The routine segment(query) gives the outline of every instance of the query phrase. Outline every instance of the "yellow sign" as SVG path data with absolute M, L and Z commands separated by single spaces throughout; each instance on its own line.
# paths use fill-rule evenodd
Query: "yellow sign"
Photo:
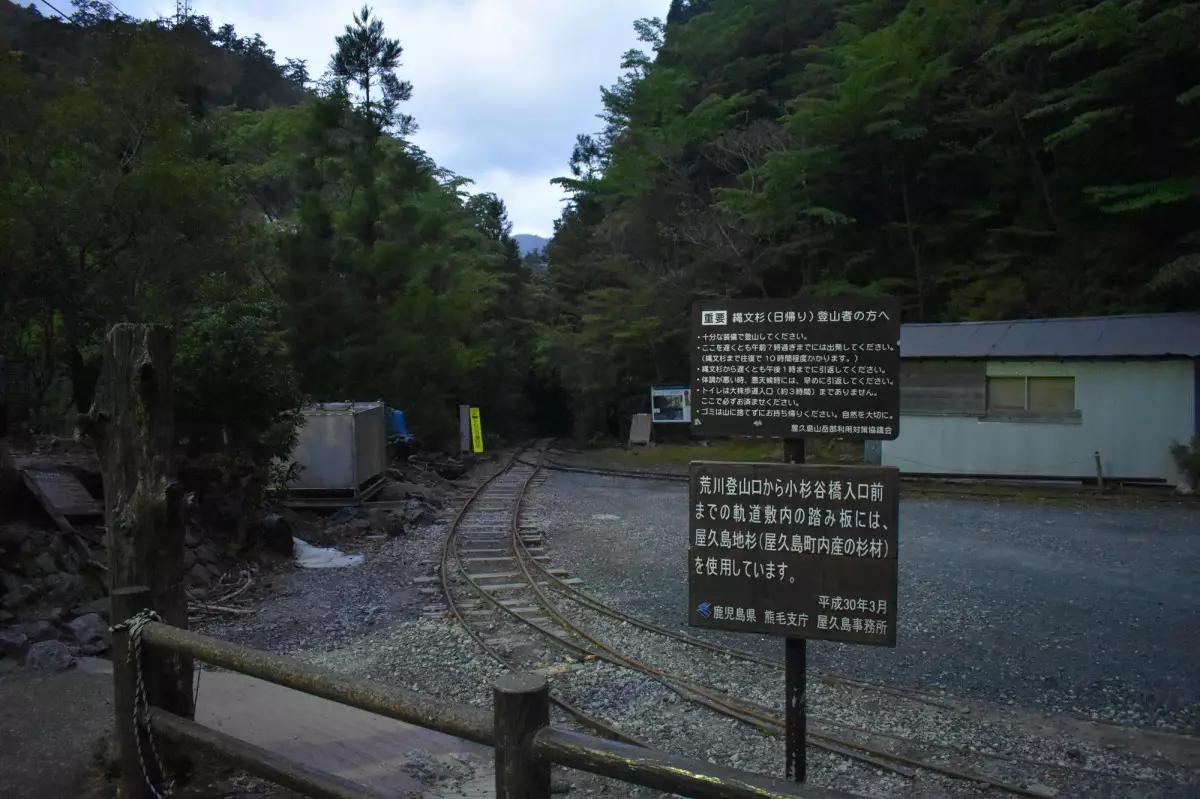
M 479 409 L 475 407 L 471 407 L 469 411 L 470 424 L 473 452 L 478 453 L 483 453 L 483 440 Z

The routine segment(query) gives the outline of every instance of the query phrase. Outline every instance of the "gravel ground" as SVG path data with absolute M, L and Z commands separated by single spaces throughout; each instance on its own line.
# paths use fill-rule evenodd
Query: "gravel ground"
M 1194 665 L 1200 657 L 1200 598 L 1194 578 L 1200 571 L 1200 515 L 1182 510 L 1092 510 L 950 500 L 902 502 L 898 647 L 889 649 L 819 642 L 809 647 L 810 668 L 917 689 L 944 690 L 963 697 L 1081 715 L 1113 722 L 1191 730 L 1200 729 L 1200 681 Z M 589 591 L 619 607 L 672 628 L 686 628 L 686 485 L 560 473 L 536 497 L 535 508 L 548 522 L 555 564 L 587 575 Z M 707 638 L 775 658 L 783 657 L 781 641 L 765 636 L 696 632 Z
M 1086 678 L 1062 676 L 1074 669 L 1112 670 L 1151 689 L 1142 689 L 1133 719 L 1169 723 L 1150 674 L 1180 679 L 1157 689 L 1174 693 L 1182 722 L 1195 718 L 1195 685 L 1182 697 L 1179 690 L 1198 646 L 1179 634 L 1185 621 L 1176 621 L 1179 651 L 1166 663 L 1136 655 L 1171 628 L 1146 627 L 1144 604 L 1170 598 L 1176 615 L 1194 607 L 1175 595 L 1187 567 L 1183 517 L 1176 521 L 1171 543 L 1173 572 L 1157 570 L 1154 598 L 1112 590 L 1114 569 L 1139 573 L 1128 555 L 1115 567 L 1104 556 L 1103 533 L 1130 539 L 1145 519 L 1126 520 L 1113 530 L 1072 510 L 1069 531 L 1098 540 L 1064 558 L 1063 519 L 1039 518 L 1047 509 L 1025 509 L 1002 557 L 970 547 L 970 541 L 1010 521 L 1013 509 L 958 502 L 906 503 L 901 589 L 902 620 L 923 614 L 920 625 L 904 625 L 897 650 L 815 644 L 808 653 L 812 669 L 947 692 L 935 701 L 810 678 L 809 696 L 811 729 L 917 758 L 931 758 L 1048 796 L 1177 797 L 1200 795 L 1200 744 L 1195 739 L 1033 716 L 1025 709 L 1095 709 L 1066 691 L 1085 697 Z M 421 618 L 416 576 L 431 574 L 446 527 L 437 524 L 396 540 L 370 543 L 363 566 L 292 574 L 284 582 L 287 595 L 265 599 L 259 615 L 207 627 L 207 632 L 262 648 L 283 651 L 328 668 L 479 706 L 491 706 L 491 682 L 503 671 L 452 621 Z M 585 592 L 644 618 L 683 630 L 685 487 L 594 476 L 554 474 L 531 494 L 527 521 L 545 530 L 553 564 L 585 578 Z M 557 652 L 546 659 L 554 693 L 659 749 L 768 774 L 782 774 L 782 745 L 779 739 L 690 704 L 654 679 L 599 661 L 580 663 Z M 769 708 L 782 707 L 782 672 L 695 649 L 565 603 L 566 612 L 599 638 L 638 658 L 728 691 L 739 700 Z M 997 795 L 983 786 L 922 770 L 913 779 L 810 746 L 809 781 L 874 797 L 968 797 Z M 1141 617 L 1143 624 L 1122 646 L 1072 653 L 1111 631 L 1095 625 L 1073 628 L 1086 612 L 1083 598 Z M 654 796 L 658 793 L 567 771 L 572 795 Z M 714 634 L 711 639 L 778 658 L 782 648 L 776 639 Z M 1049 560 L 1021 556 L 1020 546 L 1049 546 L 1051 523 L 1059 542 Z M 1022 619 L 1036 615 L 1051 626 L 1027 633 Z M 1155 535 L 1146 534 L 1138 551 L 1148 561 Z M 1049 654 L 1036 651 L 1044 639 L 1065 647 Z M 1061 596 L 1068 593 L 1079 607 L 1069 616 Z M 1005 632 L 979 633 L 999 618 Z M 1046 666 L 1061 686 L 1038 679 Z M 1015 574 L 1006 580 L 994 574 L 999 566 Z M 915 528 L 948 532 L 917 535 Z M 1078 583 L 1094 586 L 1081 597 Z M 1171 617 L 1161 606 L 1155 619 Z
M 365 559 L 360 566 L 326 569 L 285 568 L 262 580 L 250 596 L 259 600 L 258 612 L 248 618 L 229 617 L 197 625 L 196 629 L 210 635 L 268 651 L 289 652 L 332 646 L 337 642 L 382 628 L 398 621 L 416 619 L 429 598 L 421 596 L 412 578 L 427 573 L 429 563 L 438 559 L 447 523 L 478 484 L 498 469 L 497 463 L 484 463 L 469 478 L 445 486 L 451 493 L 436 523 L 414 528 L 396 539 L 376 534 L 336 545 L 345 554 L 365 554 Z

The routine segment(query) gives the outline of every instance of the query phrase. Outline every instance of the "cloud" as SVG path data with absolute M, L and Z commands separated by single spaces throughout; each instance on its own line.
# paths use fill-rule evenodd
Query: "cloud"
M 549 238 L 553 232 L 553 220 L 559 216 L 566 196 L 558 187 L 550 185 L 549 180 L 558 175 L 557 170 L 538 173 L 519 173 L 501 168 L 493 168 L 475 176 L 470 176 L 475 182 L 469 189 L 472 193 L 491 192 L 504 199 L 515 233 L 529 233 Z
M 565 174 L 576 134 L 599 129 L 600 88 L 617 80 L 622 53 L 638 44 L 631 24 L 639 17 L 665 16 L 670 0 L 379 0 L 369 5 L 384 22 L 389 36 L 399 39 L 404 49 L 401 77 L 414 83 L 414 97 L 405 109 L 421 126 L 413 141 L 443 166 L 476 181 L 480 190 L 496 191 L 507 203 L 516 232 L 549 235 L 560 208 L 561 191 L 547 182 L 553 176 Z M 193 13 L 209 16 L 215 25 L 231 22 L 242 36 L 260 33 L 281 60 L 286 57 L 306 59 L 314 76 L 325 70 L 335 41 L 363 0 L 192 0 Z M 174 4 L 165 0 L 117 0 L 124 12 L 140 17 L 174 14 Z

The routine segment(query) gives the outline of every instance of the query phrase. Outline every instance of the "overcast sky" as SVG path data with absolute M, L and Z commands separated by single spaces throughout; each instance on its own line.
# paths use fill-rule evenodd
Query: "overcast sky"
M 516 232 L 549 236 L 561 206 L 562 194 L 547 181 L 564 174 L 576 134 L 598 130 L 599 86 L 613 84 L 619 73 L 620 56 L 637 43 L 632 24 L 639 17 L 665 16 L 670 0 L 378 0 L 369 4 L 384 21 L 388 35 L 399 39 L 404 49 L 400 76 L 414 83 L 413 98 L 406 108 L 421 128 L 414 138 L 439 164 L 476 181 L 476 191 L 493 191 L 505 200 Z M 192 0 L 193 13 L 211 17 L 214 27 L 231 22 L 242 37 L 259 32 L 281 61 L 286 57 L 306 59 L 314 77 L 325 70 L 335 39 L 362 4 L 362 0 Z M 120 11 L 140 19 L 174 14 L 174 0 L 112 0 Z M 50 0 L 60 10 L 70 13 L 70 0 Z

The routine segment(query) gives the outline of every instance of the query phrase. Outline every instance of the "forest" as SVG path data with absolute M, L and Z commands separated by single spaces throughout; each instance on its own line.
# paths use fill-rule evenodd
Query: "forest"
M 112 322 L 167 321 L 176 329 L 179 440 L 188 451 L 238 453 L 257 463 L 292 446 L 297 407 L 308 399 L 385 399 L 432 443 L 454 436 L 459 402 L 481 406 L 489 431 L 506 436 L 574 433 L 582 439 L 619 435 L 630 413 L 646 410 L 649 385 L 688 380 L 688 309 L 699 298 L 881 293 L 901 298 L 907 322 L 1200 310 L 1200 2 L 1151 0 L 672 0 L 666 17 L 634 22 L 642 48 L 625 53 L 616 82 L 600 90 L 604 110 L 594 132 L 580 133 L 560 183 L 570 198 L 543 255 L 520 256 L 503 201 L 438 165 L 408 139 L 419 123 L 403 110 L 415 87 L 404 79 L 402 36 L 366 7 L 329 36 L 328 66 L 278 58 L 263 40 L 191 13 L 154 21 L 130 20 L 100 0 L 77 0 L 66 22 L 0 0 L 0 208 L 0 359 L 29 364 L 34 426 L 64 430 L 90 406 L 102 337 Z

